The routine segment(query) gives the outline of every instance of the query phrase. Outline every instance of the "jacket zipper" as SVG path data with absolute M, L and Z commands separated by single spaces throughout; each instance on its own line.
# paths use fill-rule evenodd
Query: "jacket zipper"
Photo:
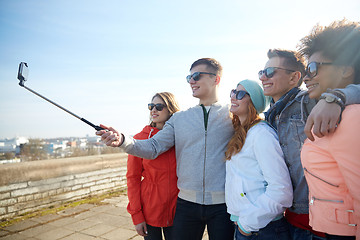
M 339 187 L 339 185 L 334 184 L 327 181 L 315 175 L 307 170 L 308 169 L 304 167 L 304 169 L 307 173 L 316 178 L 330 185 L 335 187 Z
M 205 183 L 206 165 L 206 158 L 207 140 L 207 131 L 208 119 L 210 110 L 209 108 L 209 113 L 206 109 L 205 106 L 201 104 L 202 110 L 203 108 L 204 118 L 205 136 L 205 143 L 204 152 L 205 150 L 204 157 L 203 175 L 203 197 L 202 201 L 204 205 L 205 203 Z
M 330 202 L 337 203 L 341 203 L 345 202 L 342 200 L 338 200 L 324 199 L 313 197 L 312 197 L 309 204 L 312 205 L 313 205 L 313 204 L 315 200 L 320 201 Z
M 207 128 L 205 131 L 205 154 L 204 161 L 203 176 L 203 204 L 205 204 L 205 172 L 206 174 L 205 169 L 206 163 L 205 165 L 206 159 L 206 152 L 207 136 Z

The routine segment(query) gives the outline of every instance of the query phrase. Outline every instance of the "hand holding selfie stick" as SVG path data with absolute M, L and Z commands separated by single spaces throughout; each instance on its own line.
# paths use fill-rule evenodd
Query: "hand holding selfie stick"
M 105 130 L 105 129 L 99 126 L 95 125 L 87 120 L 78 116 L 70 111 L 66 109 L 54 102 L 38 93 L 29 88 L 24 85 L 24 83 L 27 79 L 28 73 L 28 67 L 27 63 L 23 62 L 22 61 L 19 65 L 18 78 L 20 82 L 19 83 L 20 86 L 23 87 L 29 91 L 40 97 L 49 102 L 68 113 L 84 122 L 97 130 L 97 131 L 101 130 Z

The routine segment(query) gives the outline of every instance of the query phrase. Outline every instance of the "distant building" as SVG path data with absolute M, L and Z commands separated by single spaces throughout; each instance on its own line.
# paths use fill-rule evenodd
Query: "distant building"
M 0 151 L 1 153 L 5 153 L 14 152 L 12 153 L 19 154 L 20 152 L 20 146 L 29 142 L 28 138 L 24 137 L 15 137 L 17 138 L 8 139 L 4 139 L 0 140 Z

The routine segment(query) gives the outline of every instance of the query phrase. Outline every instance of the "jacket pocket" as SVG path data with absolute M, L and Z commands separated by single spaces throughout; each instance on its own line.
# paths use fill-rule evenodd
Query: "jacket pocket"
M 334 218 L 330 218 L 330 220 L 337 222 L 337 223 L 346 224 L 350 226 L 355 227 L 357 226 L 355 222 L 354 215 L 354 210 L 350 210 L 338 209 L 336 208 L 332 211 L 334 211 Z

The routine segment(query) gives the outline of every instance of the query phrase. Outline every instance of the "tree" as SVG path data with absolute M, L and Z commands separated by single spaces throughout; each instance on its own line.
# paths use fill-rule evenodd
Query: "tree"
M 43 160 L 48 158 L 46 150 L 44 149 L 44 145 L 42 139 L 29 139 L 29 142 L 21 146 L 20 155 L 22 160 L 25 161 Z

